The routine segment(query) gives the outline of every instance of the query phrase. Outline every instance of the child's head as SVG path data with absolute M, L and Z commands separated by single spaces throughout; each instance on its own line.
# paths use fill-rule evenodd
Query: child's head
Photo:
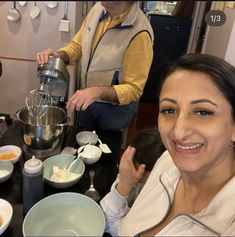
M 133 140 L 131 146 L 135 148 L 136 150 L 133 161 L 136 167 L 137 166 L 141 164 L 146 164 L 145 169 L 147 172 L 147 176 L 148 176 L 154 165 L 157 160 L 165 150 L 165 148 L 162 142 L 157 128 L 152 128 L 146 129 L 139 131 Z

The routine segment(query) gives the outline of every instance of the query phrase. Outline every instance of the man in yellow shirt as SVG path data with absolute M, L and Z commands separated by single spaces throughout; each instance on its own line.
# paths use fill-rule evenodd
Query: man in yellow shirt
M 42 51 L 37 54 L 37 62 L 40 64 L 47 63 L 49 55 L 62 58 L 66 64 L 72 64 L 81 59 L 81 77 L 80 88 L 69 98 L 66 108 L 72 110 L 76 109 L 79 113 L 79 121 L 77 125 L 89 129 L 101 129 L 119 131 L 124 131 L 129 125 L 135 113 L 139 99 L 142 94 L 144 86 L 146 82 L 153 57 L 153 32 L 149 21 L 140 8 L 138 1 L 100 1 L 94 5 L 85 19 L 80 29 L 68 45 L 56 51 L 49 49 Z

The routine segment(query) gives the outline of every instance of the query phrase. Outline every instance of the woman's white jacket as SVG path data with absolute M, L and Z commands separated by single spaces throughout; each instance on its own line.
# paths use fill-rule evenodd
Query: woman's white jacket
M 168 151 L 165 151 L 155 165 L 146 183 L 131 208 L 129 210 L 126 197 L 122 197 L 116 190 L 114 184 L 112 187 L 110 192 L 102 199 L 100 203 L 105 213 L 106 219 L 106 231 L 115 236 L 138 236 L 145 231 L 160 223 L 166 216 L 169 210 L 174 197 L 174 192 L 180 177 L 179 171 L 173 162 Z M 194 214 L 181 214 L 176 217 L 155 236 L 235 236 L 235 176 L 220 190 L 207 207 L 198 213 Z

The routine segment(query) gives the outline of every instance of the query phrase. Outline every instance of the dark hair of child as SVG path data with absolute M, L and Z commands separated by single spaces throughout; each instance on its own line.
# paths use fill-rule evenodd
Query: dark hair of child
M 134 138 L 131 144 L 131 146 L 135 148 L 136 150 L 134 157 L 134 161 L 138 163 L 139 164 L 144 164 L 146 165 L 145 170 L 150 171 L 151 171 L 153 167 L 157 160 L 166 149 L 162 142 L 160 135 L 157 128 L 153 126 L 153 128 L 144 129 L 138 132 L 136 136 Z

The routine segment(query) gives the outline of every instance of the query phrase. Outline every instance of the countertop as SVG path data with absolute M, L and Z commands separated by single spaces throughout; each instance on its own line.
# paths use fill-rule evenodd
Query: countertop
M 120 151 L 122 134 L 120 132 L 112 131 L 95 131 L 103 143 L 107 143 L 112 151 L 110 154 L 102 154 L 101 159 L 96 163 L 92 165 L 86 165 L 84 174 L 80 181 L 72 187 L 64 189 L 59 189 L 53 188 L 44 182 L 44 197 L 59 192 L 75 192 L 83 194 L 88 189 L 90 184 L 89 175 L 89 169 L 95 169 L 94 187 L 99 191 L 101 198 L 107 193 L 108 193 L 112 184 L 115 179 L 118 172 L 117 164 L 119 160 Z M 0 197 L 10 202 L 13 207 L 13 215 L 11 223 L 7 229 L 2 235 L 2 237 L 23 237 L 22 228 L 24 217 L 22 210 L 22 168 L 25 161 L 24 154 L 23 154 L 19 161 L 14 164 L 14 169 L 13 174 L 10 179 L 0 184 Z M 22 124 L 18 121 L 14 121 L 13 123 L 3 135 L 0 139 L 0 146 L 7 145 L 16 145 L 22 148 L 23 144 L 22 133 Z M 76 127 L 69 126 L 65 142 L 65 146 L 71 146 L 77 148 L 78 146 L 75 137 L 77 133 L 82 130 Z

